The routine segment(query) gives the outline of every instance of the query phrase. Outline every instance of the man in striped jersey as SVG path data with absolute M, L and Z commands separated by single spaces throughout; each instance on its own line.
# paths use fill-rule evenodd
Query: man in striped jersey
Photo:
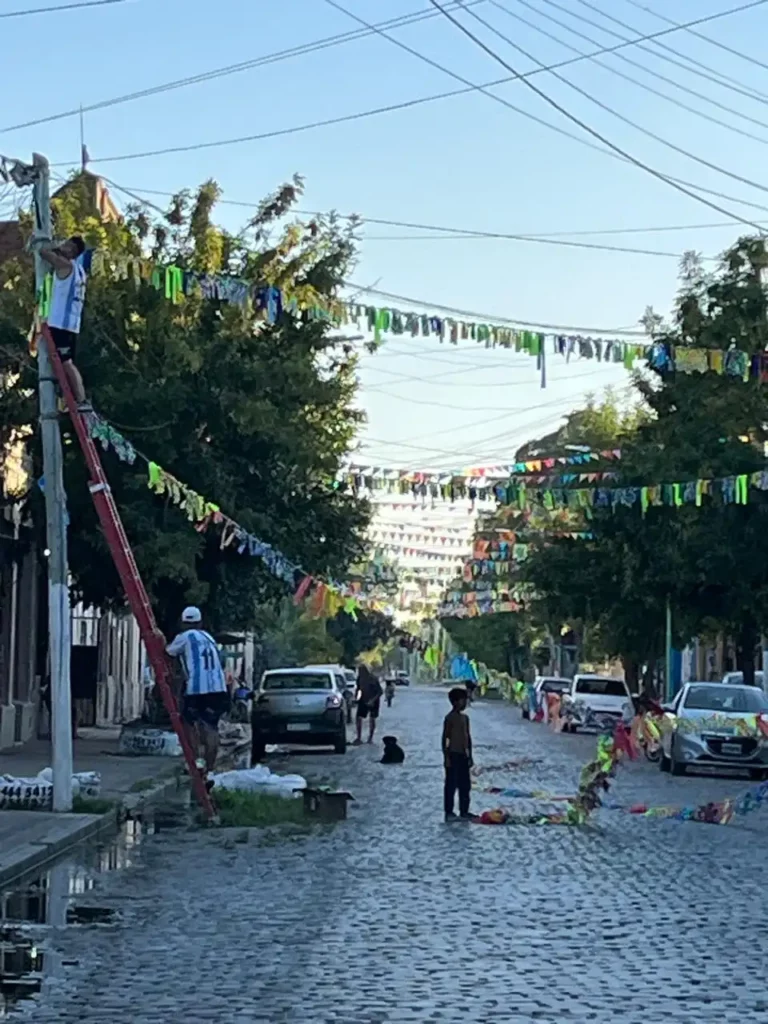
M 74 363 L 78 336 L 80 332 L 87 276 L 82 260 L 85 250 L 85 244 L 81 236 L 74 236 L 57 247 L 44 246 L 40 250 L 40 256 L 53 268 L 53 274 L 50 305 L 47 321 L 50 332 L 59 354 L 80 410 L 85 412 L 91 409 L 86 397 L 81 375 Z
M 168 654 L 181 660 L 186 680 L 182 706 L 183 717 L 196 733 L 202 757 L 209 772 L 215 768 L 219 745 L 218 725 L 221 718 L 229 709 L 229 697 L 219 651 L 214 639 L 201 628 L 202 616 L 199 608 L 191 606 L 184 609 L 181 619 L 182 630 L 166 648 Z

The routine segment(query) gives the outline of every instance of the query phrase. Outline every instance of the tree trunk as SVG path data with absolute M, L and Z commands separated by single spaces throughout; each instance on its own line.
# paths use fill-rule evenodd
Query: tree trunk
M 655 664 L 652 660 L 647 662 L 643 672 L 642 683 L 642 694 L 650 697 L 654 699 L 658 698 L 657 688 L 655 684 Z
M 625 681 L 629 689 L 630 693 L 634 695 L 639 693 L 639 686 L 640 666 L 637 660 L 628 657 L 622 656 L 622 663 L 625 677 Z
M 743 673 L 744 685 L 755 686 L 755 653 L 758 637 L 754 623 L 750 621 L 743 624 L 737 638 L 736 654 L 737 658 L 737 669 Z

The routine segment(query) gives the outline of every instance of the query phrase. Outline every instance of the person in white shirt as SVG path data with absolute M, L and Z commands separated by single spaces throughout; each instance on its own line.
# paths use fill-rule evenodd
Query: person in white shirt
M 39 256 L 53 267 L 53 280 L 49 312 L 47 321 L 50 332 L 58 351 L 80 411 L 90 411 L 91 407 L 87 401 L 81 375 L 74 363 L 78 336 L 80 332 L 87 277 L 81 258 L 85 252 L 85 241 L 79 236 L 74 236 L 57 247 L 41 247 Z
M 181 659 L 186 680 L 185 691 L 182 702 L 182 713 L 185 720 L 192 728 L 196 734 L 202 758 L 208 771 L 215 769 L 219 746 L 218 728 L 221 717 L 229 710 L 230 700 L 219 651 L 215 641 L 202 627 L 202 616 L 199 608 L 191 606 L 184 609 L 181 619 L 182 631 L 166 646 L 167 654 Z

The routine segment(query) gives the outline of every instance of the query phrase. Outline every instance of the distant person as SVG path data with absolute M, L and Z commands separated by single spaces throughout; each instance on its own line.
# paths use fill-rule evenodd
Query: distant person
M 450 690 L 448 695 L 452 710 L 445 716 L 442 735 L 442 746 L 445 770 L 444 801 L 445 820 L 449 822 L 457 819 L 454 810 L 455 795 L 458 790 L 459 804 L 459 818 L 464 819 L 471 819 L 470 808 L 472 753 L 472 744 L 469 719 L 465 713 L 468 697 L 465 688 L 455 687 Z
M 387 707 L 391 707 L 396 693 L 396 684 L 394 679 L 390 677 L 385 681 L 385 696 Z
M 382 694 L 382 689 L 378 679 L 365 665 L 360 665 L 358 672 L 358 679 L 356 731 L 356 738 L 353 745 L 360 745 L 362 741 L 362 730 L 363 722 L 367 719 L 369 723 L 368 743 L 372 743 L 379 714 Z
M 87 275 L 81 259 L 86 249 L 83 238 L 75 235 L 57 247 L 41 247 L 40 257 L 53 267 L 53 282 L 47 323 L 62 362 L 79 410 L 85 412 L 93 409 L 86 399 L 82 377 L 75 364 L 77 342 L 80 331 L 85 296 Z
M 218 728 L 221 717 L 229 710 L 230 700 L 219 651 L 215 641 L 202 627 L 202 616 L 199 608 L 191 606 L 184 609 L 181 619 L 181 631 L 166 648 L 168 654 L 181 659 L 186 680 L 185 689 L 182 701 L 182 714 L 196 738 L 199 753 L 208 772 L 215 768 L 219 747 L 219 735 Z

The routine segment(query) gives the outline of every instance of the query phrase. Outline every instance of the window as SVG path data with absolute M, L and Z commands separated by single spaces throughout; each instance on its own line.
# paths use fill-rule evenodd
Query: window
M 725 684 L 693 685 L 686 695 L 684 707 L 690 710 L 706 710 L 718 713 L 754 713 L 768 712 L 768 699 L 760 689 L 749 687 L 732 687 Z
M 555 693 L 562 694 L 566 692 L 570 689 L 570 684 L 567 680 L 549 679 L 545 679 L 541 685 L 541 690 L 546 693 Z
M 273 674 L 265 676 L 262 687 L 264 691 L 297 690 L 332 690 L 332 678 L 330 673 L 287 673 Z
M 597 677 L 588 677 L 577 680 L 576 692 L 580 694 L 620 697 L 627 697 L 627 692 L 623 680 Z

